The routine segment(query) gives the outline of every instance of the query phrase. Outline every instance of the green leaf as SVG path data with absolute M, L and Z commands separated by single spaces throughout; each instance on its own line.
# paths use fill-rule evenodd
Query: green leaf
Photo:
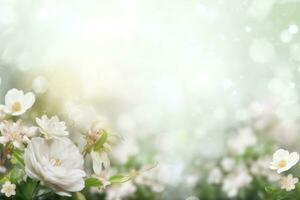
M 39 185 L 39 182 L 31 179 L 29 178 L 27 178 L 26 182 L 22 182 L 24 183 L 20 185 L 20 190 L 22 191 L 20 191 L 24 199 L 28 200 L 32 200 L 32 198 L 34 194 L 35 191 Z
M 104 130 L 103 129 L 100 137 L 96 142 L 94 145 L 94 150 L 97 151 L 101 149 L 106 141 L 107 141 L 108 135 L 108 133 Z
M 10 175 L 10 181 L 14 183 L 16 183 L 21 182 L 24 175 L 24 173 L 23 169 L 21 169 L 16 167 L 12 169 Z
M 23 152 L 21 150 L 15 149 L 14 149 L 12 154 L 12 158 L 11 161 L 13 164 L 17 164 L 23 167 L 25 166 L 23 156 Z
M 89 178 L 85 179 L 85 186 L 86 188 L 91 187 L 98 187 L 102 185 L 102 183 L 99 179 L 91 177 L 92 178 Z
M 8 172 L 4 175 L 1 177 L 0 182 L 1 183 L 3 183 L 10 180 L 11 171 Z
M 265 189 L 266 192 L 272 194 L 276 193 L 278 191 L 276 189 L 271 186 L 266 186 Z
M 121 175 L 113 175 L 115 176 L 111 176 L 109 179 L 109 180 L 112 184 L 115 183 L 122 183 L 127 181 L 131 179 L 130 178 L 129 176 Z
M 72 199 L 75 200 L 86 200 L 85 196 L 80 192 L 77 192 L 72 194 Z

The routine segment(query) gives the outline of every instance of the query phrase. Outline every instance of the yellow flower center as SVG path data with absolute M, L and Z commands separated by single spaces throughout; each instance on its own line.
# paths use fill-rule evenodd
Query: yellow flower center
M 50 160 L 51 165 L 55 167 L 57 167 L 61 166 L 62 162 L 60 159 L 56 159 L 54 158 Z
M 285 160 L 280 160 L 278 163 L 278 167 L 281 168 L 285 167 L 287 163 L 287 161 Z
M 20 102 L 19 101 L 15 101 L 11 106 L 11 110 L 14 112 L 19 112 L 22 108 L 22 106 Z
M 14 190 L 13 187 L 9 186 L 8 185 L 5 189 L 6 194 L 7 193 L 10 193 Z
M 14 140 L 18 140 L 20 138 L 20 134 L 17 132 L 12 132 L 11 135 L 11 139 Z

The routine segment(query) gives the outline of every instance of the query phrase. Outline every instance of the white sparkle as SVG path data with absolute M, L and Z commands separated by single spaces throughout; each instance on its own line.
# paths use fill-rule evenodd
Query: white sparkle
M 295 34 L 298 33 L 298 26 L 294 24 L 292 25 L 290 25 L 288 29 L 291 34 Z

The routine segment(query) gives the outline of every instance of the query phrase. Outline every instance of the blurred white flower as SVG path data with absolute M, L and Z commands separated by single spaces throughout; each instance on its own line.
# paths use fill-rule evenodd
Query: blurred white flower
M 52 138 L 68 136 L 70 134 L 66 131 L 66 127 L 65 122 L 61 121 L 58 120 L 60 119 L 56 116 L 50 118 L 50 119 L 45 115 L 44 115 L 40 118 L 36 118 L 36 122 L 39 126 L 40 127 L 39 129 L 41 133 L 45 135 L 46 138 Z
M 112 151 L 112 156 L 116 162 L 120 163 L 121 164 L 125 164 L 131 156 L 137 155 L 139 151 L 138 145 L 136 141 L 136 140 L 130 138 L 121 141 Z
M 0 123 L 0 130 L 1 134 L 0 139 L 0 143 L 4 145 L 7 143 L 11 142 L 14 146 L 18 148 L 22 147 L 23 143 L 28 143 L 30 139 L 28 138 L 33 137 L 36 131 L 36 127 L 30 127 L 22 126 L 20 122 L 21 121 L 16 122 L 6 121 Z
M 1 193 L 4 193 L 6 197 L 9 197 L 15 195 L 16 193 L 15 188 L 16 190 L 16 185 L 11 183 L 10 181 L 6 181 L 3 185 L 1 191 Z
M 67 138 L 54 138 L 49 140 L 38 137 L 34 137 L 31 141 L 25 150 L 24 154 L 25 168 L 26 175 L 34 179 L 42 181 L 45 185 L 51 188 L 58 194 L 64 196 L 71 196 L 70 192 L 74 192 L 82 190 L 84 187 L 84 181 L 83 177 L 87 174 L 83 170 L 83 166 L 84 162 L 83 158 L 77 147 Z
M 221 164 L 222 167 L 224 171 L 229 172 L 233 170 L 236 164 L 235 160 L 229 157 L 226 157 L 222 159 Z
M 270 62 L 275 56 L 275 52 L 274 47 L 272 43 L 265 39 L 257 39 L 253 41 L 249 48 L 249 54 L 251 58 L 254 62 L 264 64 Z
M 131 196 L 136 190 L 136 186 L 131 182 L 127 182 L 120 184 L 116 184 L 108 188 L 106 192 L 107 192 L 106 199 L 107 200 L 121 200 L 126 198 L 127 197 Z
M 40 94 L 42 94 L 46 92 L 49 86 L 48 80 L 44 77 L 43 76 L 39 76 L 35 78 L 32 82 L 32 89 L 33 89 L 35 93 Z
M 199 177 L 197 173 L 193 173 L 185 175 L 185 183 L 188 187 L 193 188 L 191 187 L 195 187 L 199 180 Z
M 299 137 L 299 131 L 300 129 L 298 123 L 293 121 L 288 120 L 284 120 L 284 121 L 279 122 L 276 126 L 273 132 L 274 136 L 279 143 L 285 145 L 292 145 L 296 143 L 298 141 Z
M 5 173 L 7 170 L 5 166 L 0 166 L 0 173 Z
M 231 152 L 235 154 L 243 154 L 247 148 L 254 146 L 257 142 L 257 139 L 255 135 L 251 129 L 246 127 L 247 128 L 243 128 L 238 131 L 238 134 L 232 137 L 228 140 L 228 147 L 230 151 Z
M 92 159 L 93 170 L 95 174 L 100 175 L 103 170 L 107 170 L 109 168 L 110 164 L 110 160 L 109 160 L 107 152 L 103 151 L 98 152 L 94 151 L 91 151 L 90 155 Z
M 280 183 L 281 189 L 285 189 L 286 191 L 290 191 L 294 189 L 295 189 L 295 184 L 298 183 L 298 178 L 294 178 L 290 173 L 288 176 L 282 176 L 280 180 Z
M 199 198 L 195 196 L 190 196 L 185 199 L 186 200 L 199 200 Z
M 279 173 L 289 170 L 292 167 L 299 161 L 299 154 L 295 152 L 290 153 L 286 150 L 282 149 L 278 149 L 273 155 L 273 159 L 271 163 L 270 164 L 270 168 L 277 171 Z
M 207 178 L 208 183 L 213 184 L 217 184 L 221 183 L 223 176 L 223 174 L 221 170 L 217 167 L 215 168 L 213 168 L 210 172 L 208 176 L 208 180 Z
M 30 108 L 31 108 L 35 101 L 35 97 L 33 93 L 31 92 L 29 92 L 25 94 L 24 93 L 22 90 L 18 90 L 14 88 L 14 89 L 9 90 L 5 96 L 5 103 L 4 112 L 11 115 L 16 116 L 20 115 L 24 113 Z
M 161 192 L 164 190 L 165 186 L 165 184 L 161 175 L 162 172 L 159 166 L 154 167 L 149 165 L 146 165 L 142 167 L 139 174 L 136 178 L 135 181 L 137 184 L 144 185 L 148 186 L 154 192 Z
M 226 176 L 223 181 L 222 190 L 228 194 L 226 195 L 230 198 L 235 197 L 238 193 L 240 189 L 249 185 L 252 180 L 252 178 L 245 168 L 240 166 L 238 166 L 235 172 L 232 173 Z
M 272 159 L 270 156 L 267 156 L 260 158 L 257 160 L 252 162 L 250 168 L 251 173 L 258 176 L 265 176 L 268 180 L 270 182 L 275 182 L 279 180 L 280 179 L 280 175 L 273 171 L 272 171 L 269 169 L 270 163 Z

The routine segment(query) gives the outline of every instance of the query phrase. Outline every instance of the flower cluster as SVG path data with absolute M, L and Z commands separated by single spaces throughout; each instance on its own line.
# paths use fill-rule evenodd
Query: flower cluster
M 199 167 L 204 171 L 207 171 L 206 175 L 201 175 L 195 190 L 200 198 L 209 199 L 294 199 L 299 196 L 299 188 L 297 187 L 298 179 L 297 169 L 296 167 L 299 160 L 299 154 L 296 152 L 291 152 L 278 147 L 281 146 L 297 149 L 294 142 L 297 141 L 297 134 L 298 126 L 292 121 L 282 120 L 271 109 L 264 109 L 265 107 L 252 103 L 245 112 L 248 116 L 243 119 L 243 123 L 235 125 L 228 129 L 228 137 L 225 143 L 224 153 L 215 161 L 207 161 Z
M 289 170 L 290 169 L 299 162 L 299 154 L 296 152 L 289 153 L 288 151 L 283 149 L 278 149 L 273 155 L 273 159 L 271 163 L 270 164 L 270 169 L 275 170 L 276 170 L 278 174 L 282 173 Z M 298 183 L 298 178 L 294 178 L 292 174 L 288 174 L 290 175 L 280 177 L 280 184 L 281 188 L 287 190 L 285 191 L 290 191 L 294 189 L 295 189 L 295 184 Z
M 93 122 L 92 125 L 86 133 L 81 133 L 84 135 L 83 145 L 76 144 L 71 138 L 72 132 L 68 128 L 66 122 L 62 121 L 56 116 L 51 116 L 43 115 L 35 119 L 35 124 L 24 120 L 27 111 L 34 105 L 36 98 L 32 92 L 25 93 L 17 89 L 12 89 L 7 92 L 4 105 L 0 106 L 1 110 L 0 129 L 1 156 L 0 163 L 2 173 L 5 173 L 0 180 L 2 187 L 1 192 L 7 197 L 18 195 L 25 199 L 24 194 L 28 194 L 32 195 L 28 199 L 34 198 L 38 200 L 40 196 L 51 194 L 63 196 L 70 196 L 75 193 L 78 195 L 84 195 L 79 192 L 87 188 L 95 188 L 99 191 L 103 191 L 107 189 L 109 200 L 113 195 L 108 191 L 113 191 L 113 188 L 127 187 L 133 193 L 136 189 L 131 186 L 129 181 L 134 178 L 143 173 L 136 171 L 124 174 L 108 173 L 110 169 L 110 164 L 109 153 L 115 143 L 119 140 L 119 136 L 108 129 L 99 122 Z M 93 163 L 90 171 L 88 165 L 90 159 Z M 123 194 L 124 188 L 118 194 Z M 24 115 L 24 119 L 20 117 Z

